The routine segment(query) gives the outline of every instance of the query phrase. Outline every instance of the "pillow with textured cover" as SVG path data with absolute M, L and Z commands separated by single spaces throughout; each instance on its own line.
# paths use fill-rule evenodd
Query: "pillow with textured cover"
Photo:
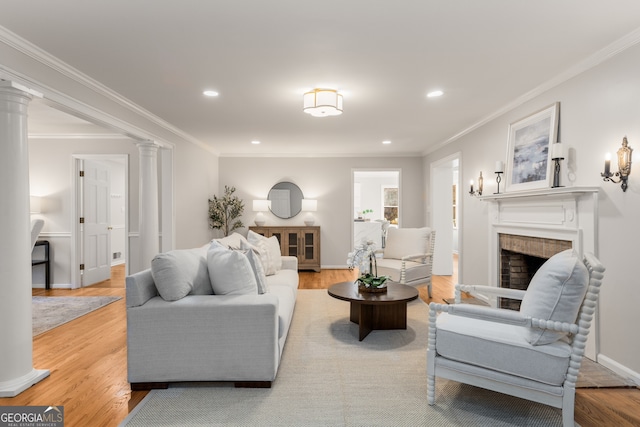
M 280 244 L 276 237 L 274 236 L 267 238 L 259 234 L 249 230 L 247 239 L 250 244 L 258 248 L 261 261 L 264 269 L 265 275 L 269 276 L 274 274 L 282 268 L 282 262 Z
M 535 318 L 561 322 L 574 323 L 587 290 L 589 279 L 588 270 L 578 255 L 569 249 L 552 256 L 536 272 L 529 285 L 521 304 L 520 313 Z M 533 345 L 542 345 L 552 343 L 565 336 L 567 333 L 539 329 L 530 327 L 527 331 L 527 340 Z
M 213 241 L 207 253 L 207 263 L 209 275 L 214 294 L 219 295 L 231 295 L 258 294 L 258 289 L 256 279 L 248 257 L 240 251 L 228 249 L 215 241 Z
M 213 294 L 208 271 L 206 253 L 207 248 L 195 248 L 197 249 L 174 250 L 156 255 L 151 262 L 151 272 L 157 289 L 161 297 L 168 301 L 174 301 L 182 298 L 189 294 Z

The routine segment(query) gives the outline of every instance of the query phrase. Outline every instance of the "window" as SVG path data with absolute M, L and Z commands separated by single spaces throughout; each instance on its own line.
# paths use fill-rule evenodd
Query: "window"
M 399 216 L 399 191 L 397 187 L 383 187 L 383 198 L 384 218 L 392 224 L 397 225 Z

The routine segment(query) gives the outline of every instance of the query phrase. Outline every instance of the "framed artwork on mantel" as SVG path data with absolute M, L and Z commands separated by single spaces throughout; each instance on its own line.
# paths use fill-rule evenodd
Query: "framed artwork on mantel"
M 552 175 L 551 144 L 557 142 L 559 109 L 559 101 L 509 125 L 506 171 L 506 192 L 530 190 L 552 187 Z

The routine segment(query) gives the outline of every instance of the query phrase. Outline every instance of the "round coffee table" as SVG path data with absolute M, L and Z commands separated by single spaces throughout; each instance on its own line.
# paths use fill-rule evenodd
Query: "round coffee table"
M 359 292 L 357 283 L 351 282 L 343 282 L 332 285 L 328 290 L 329 295 L 337 299 L 350 302 L 350 321 L 359 325 L 359 340 L 361 341 L 373 330 L 406 329 L 407 319 L 407 303 L 418 298 L 419 293 L 416 288 L 410 286 L 392 283 L 388 285 L 387 292 L 379 293 Z

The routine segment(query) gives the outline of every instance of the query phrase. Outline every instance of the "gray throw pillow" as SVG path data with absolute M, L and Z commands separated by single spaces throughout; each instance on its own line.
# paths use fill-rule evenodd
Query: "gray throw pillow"
M 197 249 L 175 250 L 158 254 L 153 259 L 151 263 L 151 272 L 157 289 L 161 297 L 168 301 L 174 301 L 182 298 L 189 294 L 213 294 L 209 278 L 206 257 L 206 248 L 195 248 Z

